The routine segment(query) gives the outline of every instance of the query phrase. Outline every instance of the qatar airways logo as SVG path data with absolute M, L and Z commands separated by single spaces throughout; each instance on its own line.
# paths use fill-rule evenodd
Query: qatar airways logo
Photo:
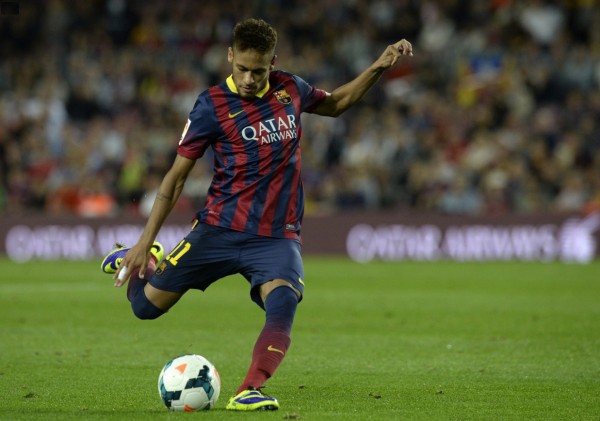
M 247 141 L 251 140 L 256 142 L 260 145 L 267 144 L 297 138 L 295 115 L 287 115 L 284 117 L 279 117 L 261 121 L 252 125 L 244 127 L 241 131 L 242 137 Z
M 352 259 L 362 263 L 376 259 L 387 260 L 426 260 L 449 259 L 461 261 L 470 260 L 510 260 L 539 261 L 558 260 L 575 263 L 588 263 L 596 257 L 597 244 L 593 234 L 600 228 L 600 212 L 583 218 L 570 218 L 560 224 L 498 226 L 480 225 L 450 226 L 445 228 L 434 225 L 411 226 L 403 225 L 387 225 L 376 227 L 365 224 L 355 225 L 350 231 L 346 239 L 347 252 Z

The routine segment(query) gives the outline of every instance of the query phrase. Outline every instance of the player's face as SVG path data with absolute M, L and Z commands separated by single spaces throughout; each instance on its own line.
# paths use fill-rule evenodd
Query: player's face
M 251 99 L 266 86 L 270 72 L 273 68 L 276 57 L 273 52 L 262 54 L 254 50 L 249 50 L 241 51 L 235 50 L 230 47 L 228 51 L 228 61 L 232 64 L 233 70 L 233 79 L 240 96 L 245 99 Z

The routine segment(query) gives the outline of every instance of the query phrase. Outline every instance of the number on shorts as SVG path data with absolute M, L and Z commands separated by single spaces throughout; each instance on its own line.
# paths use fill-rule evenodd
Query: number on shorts
M 185 240 L 182 240 L 169 254 L 165 259 L 170 262 L 173 266 L 176 266 L 179 260 L 184 254 L 188 252 L 191 246 L 190 242 L 185 242 Z

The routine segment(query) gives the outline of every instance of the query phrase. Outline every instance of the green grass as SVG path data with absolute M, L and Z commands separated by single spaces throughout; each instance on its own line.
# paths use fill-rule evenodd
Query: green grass
M 122 289 L 113 288 L 109 277 L 99 272 L 98 262 L 42 262 L 16 264 L 0 259 L 0 420 L 126 419 L 167 420 L 198 418 L 210 420 L 291 419 L 314 420 L 600 420 L 600 261 L 589 265 L 518 263 L 376 263 L 361 265 L 342 259 L 306 258 L 306 296 L 298 309 L 291 350 L 266 390 L 281 400 L 281 410 L 273 413 L 231 413 L 222 409 L 245 375 L 254 341 L 263 323 L 263 314 L 249 299 L 245 280 L 233 276 L 212 286 L 206 293 L 190 292 L 168 314 L 155 321 L 138 321 L 131 313 Z M 156 390 L 157 375 L 168 358 L 184 353 L 199 353 L 210 359 L 220 371 L 223 387 L 216 409 L 200 414 L 170 413 L 164 408 Z

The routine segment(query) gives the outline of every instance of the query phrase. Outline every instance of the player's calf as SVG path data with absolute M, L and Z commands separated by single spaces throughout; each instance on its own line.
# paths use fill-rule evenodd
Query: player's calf
M 131 303 L 131 307 L 136 317 L 143 320 L 150 320 L 155 319 L 159 317 L 165 313 L 165 311 L 155 306 L 146 296 L 143 286 L 132 291 L 131 290 L 131 295 L 129 298 Z
M 152 258 L 149 263 L 144 279 L 140 279 L 137 274 L 133 274 L 130 279 L 127 288 L 127 297 L 131 303 L 132 310 L 137 317 L 144 320 L 151 319 L 155 319 L 166 312 L 154 305 L 145 295 L 144 290 L 147 280 L 151 278 L 156 269 L 156 265 L 161 262 L 164 257 L 164 247 L 158 242 L 154 242 L 150 251 Z M 117 271 L 130 248 L 118 243 L 114 246 L 116 247 L 103 259 L 101 265 L 102 272 L 113 274 Z

